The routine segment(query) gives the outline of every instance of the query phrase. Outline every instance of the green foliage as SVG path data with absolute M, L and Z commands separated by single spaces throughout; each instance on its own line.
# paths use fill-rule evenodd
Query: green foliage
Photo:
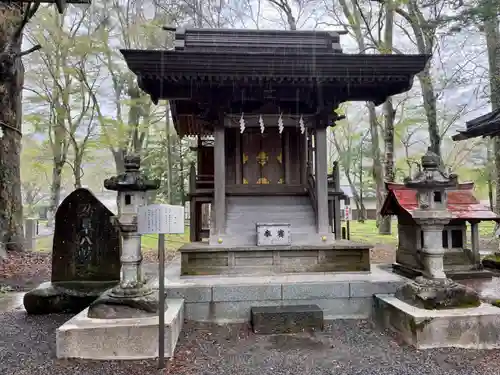
M 170 129 L 170 145 L 167 140 L 166 131 L 163 129 L 156 133 L 154 137 L 150 141 L 148 149 L 146 150 L 143 165 L 144 170 L 148 177 L 161 180 L 161 186 L 157 193 L 157 200 L 172 204 L 183 204 L 185 196 L 188 192 L 189 172 L 190 164 L 195 161 L 196 156 L 190 149 L 190 140 L 186 138 L 180 139 L 175 132 L 174 129 Z M 168 164 L 169 157 L 172 164 L 172 175 L 169 177 Z M 167 181 L 170 181 L 171 192 L 169 192 Z M 170 202 L 169 197 L 173 198 Z

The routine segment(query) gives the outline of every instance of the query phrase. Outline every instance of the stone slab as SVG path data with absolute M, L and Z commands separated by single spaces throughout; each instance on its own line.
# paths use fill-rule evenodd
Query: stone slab
M 333 283 L 325 282 L 321 283 L 307 282 L 302 283 L 292 284 L 284 284 L 282 287 L 282 293 L 283 299 L 298 299 L 303 300 L 320 299 L 349 298 L 349 283 L 343 282 Z
M 280 306 L 260 306 L 251 308 L 251 320 L 252 328 L 254 333 L 265 334 L 294 333 L 309 331 L 319 331 L 323 330 L 323 311 L 316 305 L 282 305 Z
M 255 306 L 270 306 L 293 305 L 316 304 L 322 309 L 325 320 L 346 319 L 367 319 L 371 317 L 373 296 L 368 298 L 346 298 L 324 299 L 296 300 L 241 301 L 237 302 L 212 302 L 190 303 L 185 303 L 185 318 L 188 320 L 221 324 L 240 323 L 251 322 L 251 308 Z
M 324 244 L 302 245 L 292 245 L 288 246 L 278 245 L 270 245 L 258 246 L 254 245 L 250 246 L 216 246 L 218 247 L 211 246 L 206 242 L 193 242 L 183 245 L 179 250 L 181 253 L 186 252 L 203 252 L 207 251 L 214 252 L 223 252 L 232 251 L 236 252 L 247 251 L 258 251 L 281 250 L 297 250 L 306 251 L 325 250 L 336 249 L 340 250 L 357 249 L 370 249 L 374 246 L 364 243 L 358 243 L 353 241 L 343 240 L 338 240 L 332 244 L 322 245 Z
M 214 286 L 212 290 L 212 301 L 216 302 L 223 301 L 244 301 L 267 300 L 282 300 L 282 292 L 280 284 L 254 285 L 242 285 L 234 285 Z
M 493 273 L 487 269 L 477 270 L 456 270 L 452 271 L 445 269 L 445 273 L 447 277 L 451 279 L 456 281 L 473 279 L 487 279 L 493 277 Z M 397 263 L 394 263 L 392 266 L 395 273 L 412 279 L 419 276 L 422 276 L 422 271 L 408 266 Z
M 165 270 L 166 293 L 168 298 L 183 298 L 185 302 L 185 317 L 189 320 L 222 324 L 251 322 L 251 308 L 255 306 L 271 306 L 316 304 L 323 310 L 324 318 L 328 320 L 337 319 L 369 319 L 373 310 L 373 293 L 391 292 L 408 280 L 392 272 L 391 267 L 372 266 L 371 273 L 304 273 L 256 277 L 242 276 L 196 276 L 188 277 L 180 276 L 180 259 L 175 259 Z M 158 279 L 151 282 L 153 288 L 158 288 Z
M 391 294 L 395 293 L 397 289 L 405 283 L 402 279 L 401 281 L 351 281 L 349 284 L 349 297 L 355 298 L 366 297 L 370 297 L 376 294 Z
M 181 275 L 190 276 L 223 275 L 270 275 L 291 273 L 314 272 L 370 272 L 369 245 L 353 243 L 349 241 L 338 241 L 333 244 L 317 246 L 313 245 L 303 246 L 276 246 L 272 245 L 237 247 L 226 247 L 222 246 L 212 247 L 203 243 L 184 245 L 180 250 L 182 260 Z
M 427 310 L 414 307 L 398 299 L 392 295 L 375 295 L 374 315 L 378 324 L 384 328 L 391 329 L 407 343 L 414 346 L 418 349 L 425 349 L 451 347 L 470 349 L 493 349 L 500 348 L 500 308 L 484 303 L 478 307 L 474 308 L 439 310 Z
M 100 360 L 138 360 L 158 357 L 158 317 L 131 318 L 125 319 L 96 319 L 88 318 L 88 309 L 85 309 L 56 330 L 56 352 L 57 358 L 74 358 Z M 165 358 L 172 357 L 182 328 L 184 317 L 184 301 L 180 299 L 172 299 L 168 298 L 166 302 L 168 307 L 165 312 Z

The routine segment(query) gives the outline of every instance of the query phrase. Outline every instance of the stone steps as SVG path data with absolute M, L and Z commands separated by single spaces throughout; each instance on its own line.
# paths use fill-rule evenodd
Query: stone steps
M 293 244 L 305 244 L 311 242 L 311 236 L 316 236 L 316 220 L 312 206 L 308 197 L 293 197 L 283 196 L 279 197 L 231 197 L 227 198 L 226 236 L 231 238 L 230 245 L 256 245 L 256 223 L 277 223 L 290 224 L 290 228 Z
M 297 333 L 307 331 L 322 331 L 324 322 L 323 314 L 323 310 L 316 305 L 283 305 L 279 306 L 260 306 L 251 308 L 251 321 L 253 333 L 264 334 Z

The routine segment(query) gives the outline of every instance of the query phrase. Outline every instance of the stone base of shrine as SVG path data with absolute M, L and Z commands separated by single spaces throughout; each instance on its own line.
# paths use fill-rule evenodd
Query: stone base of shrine
M 116 319 L 92 319 L 87 316 L 88 312 L 88 307 L 68 321 L 56 330 L 56 352 L 57 358 L 72 358 L 102 360 L 138 360 L 158 357 L 158 326 L 159 320 L 158 316 L 138 318 Z M 180 299 L 166 299 L 167 307 L 165 314 L 165 358 L 172 358 L 184 320 L 184 301 Z
M 472 308 L 437 310 L 425 310 L 410 305 L 398 299 L 392 295 L 374 295 L 374 318 L 381 327 L 392 330 L 406 343 L 414 346 L 418 349 L 425 349 L 451 347 L 471 349 L 493 349 L 500 348 L 500 308 L 484 303 L 478 307 Z
M 251 308 L 268 306 L 317 305 L 323 312 L 324 320 L 343 319 L 369 319 L 373 310 L 373 295 L 379 293 L 393 293 L 408 280 L 393 273 L 388 267 L 373 265 L 370 273 L 365 272 L 361 273 L 352 272 L 342 273 L 310 273 L 255 276 L 234 276 L 230 275 L 204 276 L 180 276 L 180 259 L 176 259 L 165 269 L 165 283 L 166 293 L 169 298 L 182 298 L 184 302 L 185 319 L 195 321 L 222 324 L 251 322 Z M 158 278 L 151 283 L 152 288 L 158 288 Z
M 324 245 L 272 246 L 215 247 L 203 242 L 198 242 L 187 244 L 180 248 L 182 264 L 181 269 L 181 276 L 226 275 L 270 275 L 294 273 L 354 272 L 370 272 L 370 245 L 343 240 L 338 240 L 334 244 Z
M 484 269 L 474 269 L 474 267 L 458 267 L 452 270 L 445 268 L 445 273 L 447 277 L 453 280 L 482 279 L 490 279 L 493 277 L 493 273 L 491 271 Z M 398 274 L 412 279 L 419 276 L 422 276 L 423 274 L 422 270 L 398 263 L 394 263 L 392 266 L 394 272 Z

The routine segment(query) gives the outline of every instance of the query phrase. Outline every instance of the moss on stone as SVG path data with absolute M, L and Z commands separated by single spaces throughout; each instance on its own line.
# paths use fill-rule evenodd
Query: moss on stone
M 500 300 L 496 300 L 491 303 L 491 304 L 496 307 L 499 307 L 500 309 Z
M 419 332 L 422 332 L 425 327 L 434 319 L 431 318 L 425 319 L 422 321 L 418 323 L 415 320 L 415 318 L 410 318 L 409 323 L 409 327 L 411 332 L 415 335 Z
M 493 253 L 495 254 L 490 254 L 484 257 L 484 259 L 495 261 L 495 262 L 500 263 L 500 254 L 498 253 Z
M 186 270 L 185 268 L 181 270 L 181 276 L 206 276 L 217 275 L 221 275 L 222 273 L 212 270 L 204 270 L 188 268 Z
M 483 267 L 496 269 L 500 269 L 500 253 L 496 253 L 488 255 L 482 260 L 482 263 Z
M 462 298 L 461 300 L 456 303 L 454 303 L 451 305 L 445 305 L 435 304 L 434 301 L 428 301 L 428 303 L 424 302 L 424 308 L 430 310 L 439 310 L 458 309 L 475 308 L 480 306 L 482 302 L 478 299 L 472 298 Z

